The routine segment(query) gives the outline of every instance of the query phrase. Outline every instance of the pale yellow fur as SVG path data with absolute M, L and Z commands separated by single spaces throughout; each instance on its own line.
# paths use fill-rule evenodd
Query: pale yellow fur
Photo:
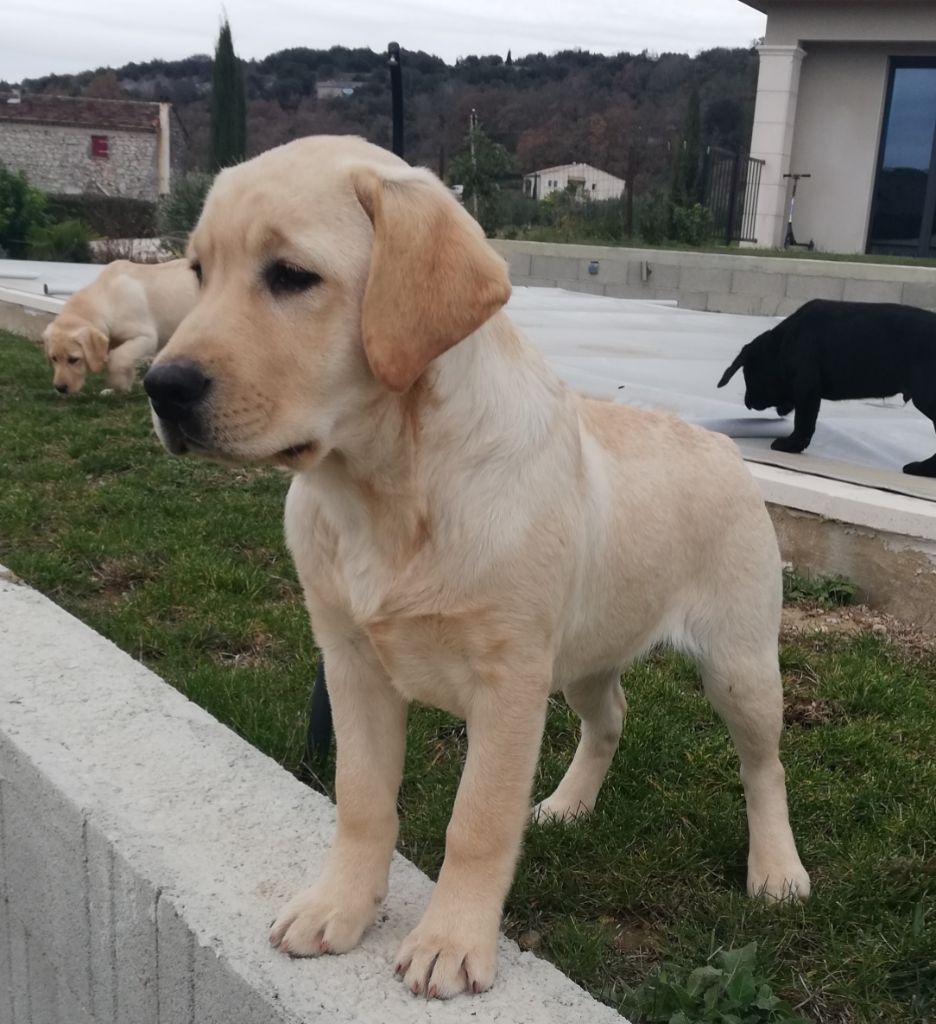
M 671 417 L 582 399 L 562 384 L 499 307 L 510 293 L 505 269 L 468 215 L 436 179 L 359 140 L 322 137 L 293 142 L 219 175 L 191 241 L 190 255 L 202 265 L 202 299 L 155 362 L 195 361 L 210 380 L 196 441 L 157 418 L 157 429 L 171 450 L 194 449 L 235 461 L 270 461 L 294 470 L 284 522 L 325 664 L 337 739 L 338 832 L 319 881 L 287 904 L 272 928 L 271 942 L 284 953 L 341 953 L 357 943 L 383 900 L 397 832 L 396 798 L 403 765 L 407 703 L 415 698 L 467 719 L 470 749 L 447 832 L 445 861 L 424 918 L 400 948 L 397 967 L 412 991 L 442 997 L 491 986 L 500 917 L 529 813 L 531 790 L 549 694 L 560 689 L 583 719 L 581 742 L 566 777 L 535 813 L 565 818 L 592 810 L 624 723 L 620 670 L 656 643 L 671 643 L 698 659 L 707 695 L 728 725 L 740 755 L 750 831 L 748 889 L 778 899 L 810 892 L 788 822 L 783 770 L 778 757 L 782 707 L 777 645 L 781 603 L 780 563 L 774 531 L 757 489 L 731 441 Z M 278 260 L 317 272 L 322 282 L 296 295 L 271 295 L 264 270 Z
M 43 332 L 43 346 L 53 371 L 53 386 L 64 394 L 76 394 L 82 390 L 87 374 L 107 370 L 109 387 L 115 390 L 128 391 L 132 387 L 136 367 L 153 356 L 169 339 L 183 317 L 191 310 L 197 298 L 197 285 L 187 261 L 180 259 L 161 264 L 137 264 L 122 259 L 108 264 L 93 282 L 70 297 L 54 320 Z

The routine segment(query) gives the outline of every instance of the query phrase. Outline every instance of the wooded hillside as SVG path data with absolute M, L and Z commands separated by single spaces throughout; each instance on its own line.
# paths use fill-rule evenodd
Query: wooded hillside
M 758 60 L 754 49 L 712 49 L 694 57 L 674 53 L 601 55 L 575 50 L 546 55 L 466 57 L 452 65 L 423 52 L 403 51 L 407 158 L 442 171 L 466 134 L 470 110 L 476 107 L 484 130 L 513 154 L 518 173 L 570 161 L 585 161 L 626 178 L 629 156 L 637 189 L 665 181 L 693 88 L 701 95 L 702 142 L 745 149 L 750 139 Z M 386 146 L 390 137 L 389 89 L 385 53 L 334 46 L 327 50 L 295 48 L 245 63 L 248 98 L 248 155 L 306 134 L 355 132 Z M 28 92 L 170 100 L 190 137 L 190 164 L 205 167 L 208 157 L 208 97 L 211 73 L 211 57 L 200 55 L 177 61 L 153 61 L 65 76 L 52 75 L 20 83 Z M 348 96 L 319 97 L 329 82 L 354 89 Z

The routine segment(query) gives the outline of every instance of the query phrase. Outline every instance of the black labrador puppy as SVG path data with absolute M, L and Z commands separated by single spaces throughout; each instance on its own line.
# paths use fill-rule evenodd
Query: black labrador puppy
M 772 449 L 796 454 L 804 450 L 812 440 L 822 399 L 837 400 L 888 397 L 899 393 L 936 424 L 936 313 L 898 304 L 847 302 L 816 299 L 808 302 L 781 323 L 744 346 L 718 382 L 718 388 L 725 386 L 739 368 L 743 368 L 746 388 L 745 406 L 760 411 L 774 406 L 781 417 L 795 411 L 792 435 L 774 440 Z M 936 454 L 925 460 L 904 465 L 903 472 L 920 476 L 936 476 Z

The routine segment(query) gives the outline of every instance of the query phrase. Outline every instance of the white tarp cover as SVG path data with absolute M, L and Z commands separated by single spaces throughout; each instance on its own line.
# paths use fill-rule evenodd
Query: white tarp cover
M 781 321 L 777 318 L 699 312 L 656 303 L 603 297 L 545 288 L 515 288 L 509 307 L 511 315 L 569 384 L 586 393 L 624 403 L 673 411 L 686 419 L 743 440 L 744 453 L 787 467 L 802 466 L 803 471 L 815 471 L 819 462 L 844 464 L 899 473 L 904 463 L 929 457 L 936 451 L 936 436 L 932 422 L 899 397 L 845 402 L 823 402 L 814 439 L 803 456 L 770 452 L 770 439 L 792 432 L 792 415 L 783 420 L 770 412 L 747 411 L 744 406 L 744 382 L 741 370 L 722 390 L 715 385 L 742 345 Z M 891 486 L 936 493 L 930 485 L 905 478 L 890 481 Z
M 792 419 L 744 409 L 744 380 L 740 370 L 724 389 L 716 389 L 716 383 L 741 346 L 780 321 L 774 318 L 699 312 L 675 307 L 672 303 L 619 299 L 551 288 L 515 287 L 507 310 L 570 386 L 588 394 L 643 407 L 662 408 L 737 439 L 747 458 L 936 498 L 936 485 L 899 475 L 902 464 L 931 456 L 936 449 L 933 423 L 899 398 L 823 403 L 814 439 L 804 455 L 794 456 L 769 451 L 770 439 L 792 432 Z M 0 288 L 42 295 L 46 291 L 60 297 L 89 283 L 100 270 L 99 266 L 0 260 Z

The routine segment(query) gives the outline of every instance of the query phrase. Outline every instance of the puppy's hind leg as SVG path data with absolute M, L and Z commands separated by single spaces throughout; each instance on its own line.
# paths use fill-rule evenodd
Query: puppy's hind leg
M 804 900 L 810 893 L 810 880 L 799 858 L 789 821 L 784 771 L 779 756 L 779 744 L 782 728 L 782 687 L 775 640 L 770 636 L 758 647 L 745 638 L 722 635 L 700 661 L 705 693 L 727 726 L 739 755 L 749 824 L 748 893 L 780 901 L 794 896 Z
M 593 811 L 598 794 L 619 743 L 626 711 L 626 701 L 620 682 L 620 669 L 580 680 L 563 690 L 567 701 L 582 720 L 581 737 L 572 762 L 554 793 L 536 806 L 533 812 L 534 819 L 540 820 L 548 818 L 567 820 Z

